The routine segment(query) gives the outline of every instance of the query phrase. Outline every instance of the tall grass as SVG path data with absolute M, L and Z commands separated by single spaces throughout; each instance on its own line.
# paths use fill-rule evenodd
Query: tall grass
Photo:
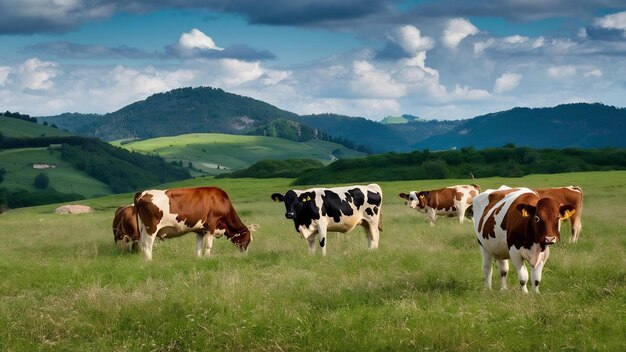
M 515 272 L 511 270 L 508 291 L 484 291 L 480 256 L 470 221 L 460 225 L 455 219 L 439 218 L 435 227 L 430 227 L 424 217 L 405 207 L 397 193 L 469 182 L 465 180 L 383 182 L 383 230 L 379 250 L 367 252 L 364 230 L 328 235 L 328 256 L 309 255 L 307 243 L 296 234 L 292 223 L 284 218 L 284 206 L 270 201 L 270 193 L 287 190 L 290 179 L 189 180 L 175 186 L 216 185 L 226 189 L 244 222 L 262 225 L 245 256 L 224 239 L 216 239 L 211 259 L 194 258 L 195 239 L 192 235 L 157 243 L 151 264 L 136 254 L 120 253 L 112 241 L 111 223 L 115 206 L 129 203 L 133 195 L 112 196 L 84 201 L 96 209 L 95 213 L 71 216 L 52 215 L 53 205 L 14 210 L 0 216 L 0 350 L 163 351 L 196 350 L 316 351 L 321 350 L 496 350 L 624 350 L 626 346 L 626 219 L 621 205 L 626 194 L 626 171 L 532 176 L 518 179 L 493 178 L 475 181 L 485 189 L 503 184 L 537 187 L 576 184 L 584 189 L 583 231 L 578 244 L 561 243 L 554 246 L 544 272 L 541 295 L 520 293 Z

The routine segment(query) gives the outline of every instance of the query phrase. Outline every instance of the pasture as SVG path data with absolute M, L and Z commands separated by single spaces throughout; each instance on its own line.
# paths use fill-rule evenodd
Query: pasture
M 164 187 L 215 185 L 226 190 L 245 224 L 261 224 L 245 256 L 223 237 L 215 240 L 211 258 L 196 259 L 194 234 L 156 243 L 151 264 L 137 254 L 121 253 L 112 240 L 111 223 L 115 207 L 132 202 L 132 193 L 81 201 L 97 209 L 94 213 L 69 216 L 53 215 L 54 205 L 19 209 L 0 215 L 0 351 L 39 350 L 120 351 L 238 350 L 266 351 L 375 350 L 493 351 L 532 350 L 597 350 L 624 351 L 626 347 L 626 217 L 622 203 L 626 195 L 626 172 L 594 172 L 474 180 L 446 180 L 383 182 L 383 229 L 378 250 L 367 252 L 364 231 L 359 228 L 348 234 L 330 233 L 327 239 L 328 256 L 309 255 L 307 243 L 295 232 L 292 222 L 284 218 L 284 205 L 271 202 L 270 193 L 288 190 L 290 179 L 193 179 Z M 441 218 L 431 228 L 424 216 L 404 206 L 397 193 L 474 182 L 484 189 L 502 185 L 539 187 L 577 184 L 584 189 L 583 228 L 579 244 L 567 244 L 569 225 L 562 226 L 563 242 L 554 245 L 544 271 L 540 295 L 520 293 L 514 269 L 508 275 L 509 291 L 500 292 L 497 277 L 493 291 L 485 291 L 479 251 L 470 221 L 460 225 L 454 218 Z
M 233 135 L 214 133 L 195 133 L 169 137 L 164 137 L 135 141 L 123 144 L 119 141 L 112 143 L 113 145 L 137 152 L 157 154 L 168 161 L 183 161 L 184 167 L 191 161 L 193 166 L 204 174 L 214 175 L 248 167 L 258 161 L 266 159 L 289 159 L 306 158 L 315 159 L 325 164 L 332 162 L 331 154 L 335 150 L 339 150 L 338 158 L 354 158 L 366 155 L 335 143 L 314 139 L 302 143 L 274 137 Z

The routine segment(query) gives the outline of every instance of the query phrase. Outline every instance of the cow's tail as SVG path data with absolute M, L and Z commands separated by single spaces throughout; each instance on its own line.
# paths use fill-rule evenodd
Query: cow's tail
M 137 192 L 134 197 L 133 204 L 135 208 L 135 213 L 137 224 L 137 230 L 139 231 L 140 239 L 141 241 L 141 236 L 142 230 L 141 232 L 142 224 L 140 214 L 140 209 L 138 206 L 138 204 L 143 192 Z
M 380 207 L 379 210 L 379 216 L 378 227 L 379 231 L 383 231 L 383 227 L 382 223 L 383 219 L 382 214 L 382 207 Z

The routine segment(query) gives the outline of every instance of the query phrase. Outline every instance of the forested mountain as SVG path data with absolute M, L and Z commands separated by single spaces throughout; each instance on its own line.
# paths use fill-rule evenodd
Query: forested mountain
M 626 147 L 626 109 L 598 104 L 577 103 L 561 105 L 551 108 L 516 108 L 506 111 L 484 115 L 467 120 L 449 132 L 425 139 L 412 145 L 411 149 L 419 149 L 442 150 L 453 148 L 468 147 L 481 148 L 494 147 L 510 144 L 540 148 L 558 148 L 573 147 L 586 148 L 609 147 Z
M 511 143 L 522 146 L 541 147 L 581 147 L 626 146 L 626 138 L 621 137 L 626 131 L 626 109 L 607 106 L 600 104 L 570 104 L 549 108 L 516 108 L 506 111 L 489 114 L 466 120 L 426 120 L 409 115 L 402 115 L 402 123 L 385 124 L 359 117 L 352 117 L 334 114 L 300 115 L 283 110 L 261 101 L 208 87 L 182 88 L 154 95 L 114 112 L 103 115 L 87 115 L 67 114 L 39 119 L 82 135 L 95 136 L 108 141 L 127 138 L 149 138 L 201 132 L 214 132 L 232 134 L 255 134 L 304 141 L 316 138 L 340 143 L 350 148 L 368 152 L 406 151 L 427 149 L 440 150 L 466 146 L 480 148 L 500 146 Z

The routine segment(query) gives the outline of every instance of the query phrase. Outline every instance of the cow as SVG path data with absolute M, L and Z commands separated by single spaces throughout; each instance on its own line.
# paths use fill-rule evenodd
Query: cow
M 571 224 L 571 236 L 569 242 L 574 244 L 578 241 L 582 226 L 581 220 L 582 214 L 583 196 L 583 192 L 581 188 L 577 186 L 570 186 L 566 187 L 558 187 L 552 188 L 534 189 L 541 197 L 550 197 L 561 203 L 567 203 L 575 205 L 575 210 L 569 219 Z
M 300 233 L 302 237 L 308 240 L 310 254 L 315 254 L 315 234 L 319 234 L 319 243 L 322 251 L 322 255 L 326 255 L 327 243 L 326 239 L 328 231 L 345 233 L 354 229 L 357 225 L 361 225 L 365 228 L 368 244 L 368 248 L 372 250 L 377 248 L 379 243 L 379 231 L 382 231 L 382 219 L 381 210 L 383 195 L 380 186 L 376 184 L 370 184 L 366 186 L 359 185 L 331 188 L 315 188 L 303 190 L 289 190 L 285 194 L 277 193 L 272 194 L 271 198 L 276 202 L 284 202 L 286 210 L 285 217 L 293 220 L 296 231 Z
M 434 190 L 404 193 L 398 195 L 405 200 L 406 205 L 421 212 L 426 214 L 431 226 L 434 226 L 437 215 L 458 216 L 460 224 L 464 222 L 466 210 L 471 207 L 473 199 L 480 191 L 480 187 L 475 184 L 469 185 L 458 185 Z
M 513 188 L 502 186 L 497 190 L 490 189 L 480 194 L 474 198 L 474 229 L 480 248 L 486 289 L 491 289 L 492 264 L 495 258 L 498 262 L 501 279 L 501 289 L 507 289 L 506 277 L 508 270 L 508 258 L 511 260 L 517 272 L 522 291 L 527 293 L 528 272 L 523 261 L 528 261 L 531 267 L 531 278 L 535 292 L 539 293 L 539 286 L 542 276 L 542 270 L 549 256 L 549 245 L 556 243 L 560 237 L 559 228 L 559 221 L 568 218 L 575 210 L 575 206 L 568 203 L 562 203 L 548 196 L 544 197 L 539 196 L 537 192 L 527 188 Z
M 123 250 L 127 250 L 134 251 L 138 249 L 140 237 L 137 222 L 137 218 L 134 204 L 118 207 L 115 213 L 112 225 L 115 243 Z
M 199 187 L 195 188 L 183 188 L 163 190 L 147 190 L 135 194 L 134 203 L 138 217 L 138 227 L 140 231 L 140 239 L 141 247 L 147 260 L 151 260 L 153 244 L 156 237 L 161 239 L 177 237 L 192 232 L 196 233 L 196 247 L 198 256 L 209 256 L 213 243 L 214 237 L 220 237 L 224 235 L 242 252 L 246 251 L 252 239 L 252 234 L 259 226 L 255 224 L 250 226 L 244 225 L 235 210 L 226 192 L 219 188 L 213 187 Z

